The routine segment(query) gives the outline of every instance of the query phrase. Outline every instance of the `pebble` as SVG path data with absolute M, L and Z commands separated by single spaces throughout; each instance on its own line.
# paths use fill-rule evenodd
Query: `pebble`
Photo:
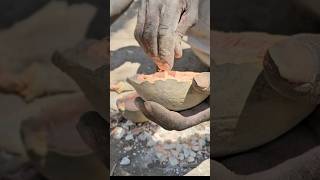
M 185 148 L 183 148 L 183 153 L 185 158 L 186 156 L 186 158 L 190 156 L 190 152 L 189 149 Z
M 188 157 L 187 161 L 190 163 L 195 161 L 194 157 L 190 157 L 192 156 Z
M 121 139 L 125 134 L 125 129 L 124 129 L 121 127 L 116 127 L 113 131 L 112 129 L 111 135 L 116 139 Z
M 203 145 L 204 147 L 206 143 L 205 141 L 205 137 L 200 139 L 199 139 L 198 143 L 199 141 L 199 145 L 202 149 Z
M 197 151 L 196 152 L 201 150 L 200 146 L 198 145 L 193 145 L 192 148 L 193 151 Z
M 197 140 L 194 140 L 194 138 L 191 142 L 192 145 L 194 146 L 198 145 L 198 144 Z
M 169 162 L 171 166 L 174 166 L 178 165 L 179 162 L 178 161 L 175 157 L 171 156 L 169 158 Z
M 128 146 L 123 148 L 125 149 L 123 150 L 128 151 L 132 150 L 132 146 Z
M 150 138 L 147 143 L 147 146 L 150 147 L 154 146 L 156 143 L 153 139 L 154 138 Z
M 172 150 L 170 151 L 171 153 L 174 157 L 178 157 L 179 154 L 180 153 L 175 150 Z
M 169 150 L 175 148 L 175 145 L 173 144 L 164 144 L 164 146 L 163 146 L 165 150 Z
M 120 165 L 129 165 L 130 163 L 130 159 L 128 157 L 124 157 L 124 159 L 123 157 L 120 163 Z
M 196 153 L 191 150 L 188 152 L 190 153 L 190 157 L 196 157 Z
M 156 152 L 156 157 L 160 160 L 158 161 L 163 162 L 167 160 L 167 156 L 165 154 L 158 152 Z
M 184 154 L 182 153 L 181 152 L 178 156 L 178 158 L 180 161 L 184 160 Z
M 142 132 L 144 133 L 141 133 L 138 137 L 139 140 L 143 141 L 147 140 L 150 136 L 150 134 L 146 132 Z
M 210 135 L 206 135 L 205 138 L 207 142 L 210 142 Z
M 132 134 L 128 134 L 125 138 L 126 141 L 129 141 L 134 139 L 133 135 Z
M 181 144 L 176 144 L 176 150 L 177 152 L 181 152 L 183 147 Z

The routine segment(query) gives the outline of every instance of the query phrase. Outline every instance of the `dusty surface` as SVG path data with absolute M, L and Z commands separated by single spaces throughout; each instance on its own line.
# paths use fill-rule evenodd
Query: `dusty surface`
M 122 119 L 121 122 L 114 120 L 111 127 L 111 143 L 113 148 L 111 150 L 111 167 L 113 167 L 112 172 L 114 176 L 129 175 L 147 176 L 156 175 L 161 176 L 184 175 L 199 164 L 204 160 L 209 158 L 210 138 L 210 134 L 209 123 L 205 123 L 181 132 L 173 131 L 166 131 L 155 124 L 150 122 L 137 124 L 133 123 L 129 120 Z M 129 159 L 129 162 L 124 161 Z

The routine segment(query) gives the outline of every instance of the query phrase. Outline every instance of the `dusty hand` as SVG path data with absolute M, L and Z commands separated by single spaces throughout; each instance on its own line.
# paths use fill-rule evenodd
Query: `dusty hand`
M 180 58 L 182 55 L 181 42 L 181 38 L 190 27 L 194 25 L 198 17 L 198 0 L 163 0 L 159 1 L 147 0 L 142 0 L 138 15 L 138 19 L 135 31 L 135 38 L 144 49 L 147 54 L 152 58 L 160 70 L 171 70 L 173 66 L 174 58 Z
M 209 121 L 210 117 L 210 112 L 209 97 L 203 102 L 195 107 L 194 108 L 179 112 L 171 111 L 167 109 L 163 106 L 155 102 L 149 101 L 144 101 L 142 98 L 138 97 L 135 101 L 136 106 L 142 111 L 147 118 L 156 123 L 162 127 L 168 130 L 183 130 L 191 127 L 206 121 Z M 210 72 L 205 72 L 201 73 L 193 79 L 193 88 L 200 91 L 204 93 L 210 94 Z
M 161 105 L 155 102 L 151 101 L 144 101 L 142 98 L 138 97 L 135 101 L 136 105 L 143 113 L 147 118 L 154 122 L 162 127 L 167 130 L 176 130 L 181 131 L 199 124 L 203 122 L 208 121 L 210 117 L 210 107 L 208 101 L 204 102 L 197 106 L 191 109 L 183 111 L 179 113 L 174 111 L 171 111 L 167 109 Z

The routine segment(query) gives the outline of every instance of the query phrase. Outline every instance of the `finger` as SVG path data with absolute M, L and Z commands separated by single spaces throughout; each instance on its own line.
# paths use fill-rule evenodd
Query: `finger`
M 181 36 L 185 35 L 185 34 L 189 28 L 193 26 L 197 22 L 198 18 L 198 0 L 192 0 L 189 8 L 187 7 L 186 9 L 181 16 L 181 17 L 178 24 L 176 31 L 177 34 Z
M 160 12 L 158 6 L 154 3 L 158 3 L 155 1 L 146 1 L 146 11 L 145 22 L 143 30 L 142 39 L 143 45 L 144 43 L 146 53 L 150 56 L 155 60 L 158 55 L 158 49 L 157 34 L 159 23 L 159 18 Z
M 159 125 L 165 129 L 169 130 L 173 130 L 173 127 L 171 127 L 173 123 L 171 121 L 170 123 L 170 118 L 164 118 L 164 116 L 170 116 L 171 114 L 168 110 L 161 108 L 160 113 L 158 110 L 156 114 L 154 114 L 152 108 L 150 104 L 145 102 L 142 98 L 138 97 L 135 99 L 135 103 L 136 105 L 148 119 L 154 122 Z
M 147 1 L 144 0 L 140 1 L 140 7 L 138 11 L 137 22 L 135 29 L 134 34 L 135 39 L 137 40 L 140 46 L 144 48 L 144 45 L 142 41 L 142 36 L 145 22 L 146 6 L 146 2 Z
M 182 115 L 177 112 L 173 111 L 171 111 L 167 109 L 161 105 L 155 102 L 149 101 L 143 103 L 148 111 L 148 114 L 152 114 L 153 118 L 154 117 L 153 121 L 156 123 L 169 130 L 176 130 L 181 131 L 199 124 L 210 119 L 210 108 L 208 108 L 194 115 L 187 117 L 182 116 Z
M 179 36 L 177 36 L 175 46 L 174 52 L 175 56 L 175 58 L 181 58 L 182 56 L 182 52 L 181 41 L 181 37 Z
M 194 126 L 205 121 L 208 121 L 210 117 L 210 108 L 208 108 L 192 116 L 186 117 L 185 117 L 178 113 L 167 109 L 161 105 L 157 103 L 150 101 L 145 101 L 138 97 L 135 101 L 137 106 L 147 118 L 159 125 L 165 129 L 170 130 L 176 130 L 180 131 Z
M 159 58 L 157 63 L 160 65 L 159 68 L 165 70 L 171 70 L 173 66 L 174 60 L 174 51 L 176 44 L 176 36 L 175 32 L 178 25 L 179 20 L 181 12 L 177 9 L 178 5 L 176 4 L 172 4 L 169 6 L 163 6 L 161 9 L 160 15 L 161 17 L 159 25 L 158 34 L 158 50 Z M 174 1 L 174 3 L 179 3 L 179 1 Z

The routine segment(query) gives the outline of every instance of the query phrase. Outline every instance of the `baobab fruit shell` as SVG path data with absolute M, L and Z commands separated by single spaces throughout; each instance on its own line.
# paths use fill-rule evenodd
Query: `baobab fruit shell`
M 169 72 L 159 72 L 149 75 L 138 74 L 133 77 L 127 79 L 128 83 L 132 85 L 140 96 L 146 101 L 153 101 L 158 103 L 170 110 L 179 111 L 191 108 L 199 104 L 207 98 L 209 94 L 201 92 L 193 87 L 193 78 L 200 73 L 192 72 L 185 72 L 171 71 Z

